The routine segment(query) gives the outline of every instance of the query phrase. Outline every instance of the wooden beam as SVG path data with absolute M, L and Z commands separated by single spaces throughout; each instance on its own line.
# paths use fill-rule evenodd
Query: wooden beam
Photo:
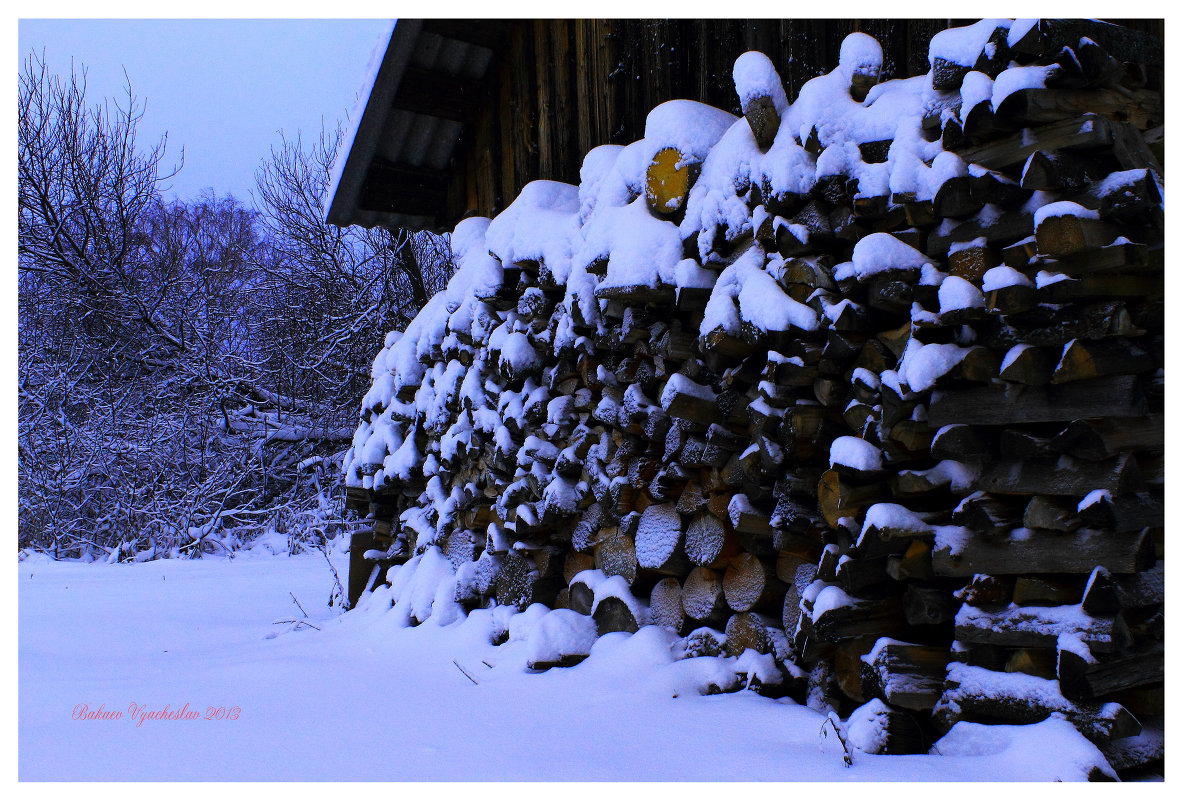
M 360 193 L 358 206 L 367 210 L 433 216 L 441 210 L 446 200 L 449 177 L 447 172 L 391 163 L 376 158 L 370 168 Z
M 392 108 L 459 122 L 468 122 L 474 118 L 478 105 L 482 102 L 490 102 L 482 82 L 408 66 L 404 74 L 397 92 L 391 104 Z
M 498 51 L 504 46 L 508 27 L 513 22 L 485 19 L 447 19 L 428 19 L 423 21 L 422 28 L 423 33 L 433 33 L 443 37 Z

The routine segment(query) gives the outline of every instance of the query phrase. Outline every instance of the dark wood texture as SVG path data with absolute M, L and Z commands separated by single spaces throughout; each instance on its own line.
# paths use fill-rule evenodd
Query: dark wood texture
M 507 206 L 529 180 L 547 179 L 578 183 L 582 155 L 600 144 L 627 144 L 642 137 L 647 112 L 666 100 L 688 98 L 740 114 L 731 70 L 737 56 L 753 48 L 767 54 L 778 69 L 791 102 L 807 80 L 835 69 L 843 37 L 859 30 L 877 38 L 885 52 L 881 79 L 905 77 L 927 71 L 927 41 L 950 20 L 904 19 L 791 19 L 515 20 L 427 20 L 424 30 L 494 50 L 487 77 L 476 86 L 442 74 L 421 82 L 415 75 L 395 102 L 398 107 L 466 123 L 450 169 L 463 173 L 445 198 L 425 198 L 419 209 L 438 209 L 440 227 L 447 228 L 467 214 L 493 215 Z M 438 107 L 434 111 L 432 99 L 438 83 Z

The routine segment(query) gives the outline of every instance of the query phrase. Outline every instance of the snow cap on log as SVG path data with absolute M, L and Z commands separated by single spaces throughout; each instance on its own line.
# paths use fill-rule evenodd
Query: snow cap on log
M 733 77 L 741 108 L 746 109 L 750 103 L 761 97 L 771 98 L 776 112 L 783 114 L 789 105 L 782 82 L 771 60 L 764 53 L 757 51 L 750 51 L 740 55 L 735 61 L 733 69 Z
M 860 438 L 851 436 L 843 436 L 835 439 L 830 448 L 829 463 L 831 467 L 842 466 L 861 472 L 871 472 L 881 470 L 883 465 L 881 451 L 876 446 Z
M 858 241 L 853 250 L 852 259 L 854 275 L 861 282 L 882 274 L 887 274 L 913 280 L 919 277 L 920 271 L 925 265 L 932 265 L 932 259 L 920 251 L 908 245 L 889 233 L 881 232 L 867 235 Z
M 576 187 L 556 181 L 539 180 L 528 183 L 510 205 L 497 216 L 488 227 L 485 238 L 489 249 L 506 266 L 526 260 L 545 264 L 556 282 L 565 283 L 570 273 L 573 244 L 579 232 L 579 193 Z
M 780 126 L 780 121 L 789 106 L 781 80 L 769 58 L 761 52 L 750 51 L 738 57 L 733 68 L 733 77 L 741 109 L 761 150 L 766 150 L 773 144 Z
M 871 87 L 878 82 L 883 61 L 882 48 L 878 41 L 869 35 L 861 32 L 854 32 L 845 37 L 840 47 L 838 69 L 848 80 L 851 97 L 856 101 L 861 102 L 866 98 Z

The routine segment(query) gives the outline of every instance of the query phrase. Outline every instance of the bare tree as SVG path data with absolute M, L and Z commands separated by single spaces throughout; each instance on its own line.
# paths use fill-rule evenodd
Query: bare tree
M 140 151 L 135 135 L 143 110 L 128 88 L 125 104 L 87 105 L 84 74 L 64 80 L 50 75 L 42 58 L 30 56 L 19 71 L 18 471 L 21 543 L 66 553 L 144 559 L 164 554 L 197 555 L 272 531 L 296 540 L 325 538 L 344 523 L 334 479 L 368 383 L 369 365 L 387 329 L 402 328 L 452 273 L 446 242 L 421 235 L 338 229 L 323 222 L 320 209 L 338 134 L 305 150 L 299 138 L 276 149 L 259 173 L 259 212 L 216 195 L 166 203 L 160 196 L 165 141 Z
M 368 386 L 369 366 L 386 331 L 405 328 L 430 297 L 444 285 L 455 269 L 446 243 L 432 235 L 380 229 L 340 228 L 325 222 L 322 207 L 341 133 L 339 128 L 306 147 L 300 135 L 293 140 L 284 139 L 258 171 L 256 200 L 268 246 L 258 267 L 277 309 L 264 338 L 281 346 L 272 348 L 271 370 L 279 387 L 288 394 L 306 398 L 327 422 L 351 428 L 356 421 L 357 405 Z M 301 309 L 300 315 L 284 315 L 284 305 Z

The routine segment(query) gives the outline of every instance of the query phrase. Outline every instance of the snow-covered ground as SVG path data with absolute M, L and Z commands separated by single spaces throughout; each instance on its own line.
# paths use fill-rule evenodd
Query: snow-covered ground
M 1081 779 L 1075 749 L 1032 748 L 1032 740 L 1057 736 L 1056 720 L 1034 727 L 996 727 L 964 739 L 959 748 L 978 756 L 855 756 L 854 766 L 846 769 L 834 738 L 818 738 L 823 718 L 811 709 L 747 692 L 710 696 L 695 695 L 704 672 L 701 660 L 670 661 L 671 634 L 649 626 L 636 635 L 612 634 L 598 640 L 589 659 L 574 668 L 526 673 L 526 643 L 488 644 L 493 615 L 483 611 L 450 626 L 399 627 L 397 611 L 371 604 L 340 617 L 325 606 L 333 580 L 320 554 L 286 558 L 248 554 L 237 559 L 175 560 L 112 566 L 29 560 L 19 563 L 19 779 L 24 780 L 702 780 L 925 781 Z M 142 713 L 185 708 L 198 712 L 197 720 L 143 718 Z M 296 597 L 319 629 L 275 622 L 303 618 L 291 595 Z M 89 713 L 119 711 L 121 719 L 75 719 L 84 703 Z

